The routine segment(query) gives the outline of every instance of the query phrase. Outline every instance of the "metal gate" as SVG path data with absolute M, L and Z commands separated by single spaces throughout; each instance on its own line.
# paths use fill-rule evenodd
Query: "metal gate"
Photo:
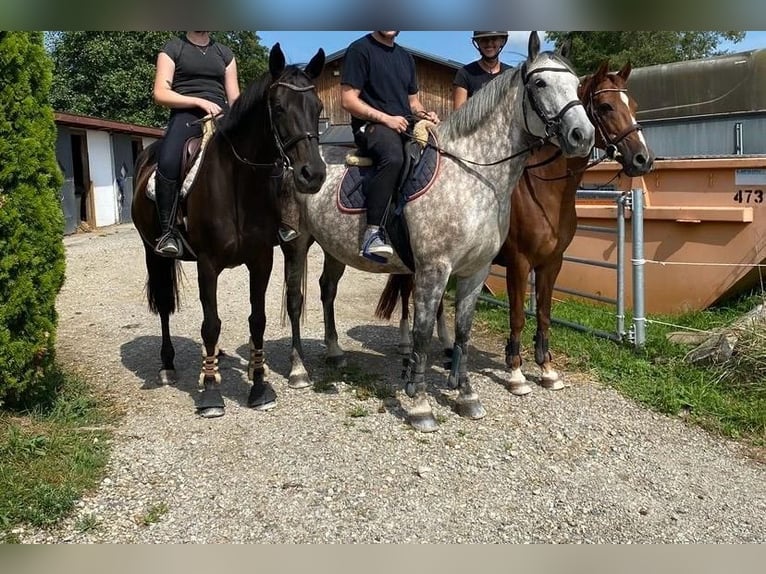
M 616 299 L 579 290 L 554 287 L 555 291 L 615 306 L 615 330 L 606 331 L 552 316 L 552 322 L 619 342 L 628 342 L 639 348 L 645 344 L 644 277 L 643 189 L 638 188 L 627 191 L 595 190 L 581 189 L 577 191 L 577 199 L 613 200 L 616 204 L 617 216 L 613 226 L 578 225 L 576 230 L 616 235 L 616 262 L 612 263 L 565 255 L 563 260 L 576 264 L 615 269 Z M 631 211 L 630 221 L 632 242 L 632 251 L 630 263 L 632 270 L 632 296 L 633 304 L 631 325 L 626 330 L 625 303 L 625 275 L 627 264 L 625 255 L 626 233 L 626 209 Z M 534 272 L 530 275 L 531 293 L 525 311 L 528 315 L 535 316 Z M 508 308 L 507 302 L 483 294 L 480 299 L 486 302 Z

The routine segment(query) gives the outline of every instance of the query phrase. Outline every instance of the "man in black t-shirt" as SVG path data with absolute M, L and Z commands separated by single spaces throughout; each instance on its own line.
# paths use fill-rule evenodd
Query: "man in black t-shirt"
M 483 86 L 503 72 L 512 67 L 499 61 L 499 56 L 507 41 L 508 37 L 508 31 L 473 31 L 472 42 L 480 53 L 481 58 L 462 67 L 457 73 L 453 82 L 454 87 L 453 94 L 453 108 L 457 109 L 470 97 Z
M 439 119 L 436 113 L 426 111 L 419 98 L 415 64 L 411 54 L 394 42 L 398 31 L 375 31 L 353 42 L 346 51 L 341 78 L 341 106 L 352 115 L 352 128 L 356 144 L 364 154 L 372 158 L 375 165 L 375 173 L 364 183 L 367 206 L 367 225 L 359 254 L 375 261 L 385 261 L 394 252 L 380 227 L 404 162 L 402 135 L 408 130 L 410 123 L 408 118 L 425 119 L 438 123 Z

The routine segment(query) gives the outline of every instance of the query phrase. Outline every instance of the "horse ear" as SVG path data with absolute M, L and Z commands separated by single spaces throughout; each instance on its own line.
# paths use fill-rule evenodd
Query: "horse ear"
M 595 75 L 595 77 L 599 79 L 605 77 L 609 73 L 609 69 L 610 65 L 609 59 L 605 59 L 600 65 Z
M 572 51 L 572 39 L 570 35 L 567 35 L 563 41 L 556 49 L 556 53 L 564 58 L 569 59 Z
M 532 31 L 530 34 L 528 46 L 528 60 L 531 61 L 535 59 L 538 55 L 540 50 L 540 40 L 538 35 L 536 31 Z
M 618 75 L 624 79 L 622 80 L 627 80 L 629 76 L 632 69 L 632 65 L 630 61 L 631 60 L 628 60 L 619 72 Z
M 277 78 L 281 75 L 284 70 L 286 64 L 284 55 L 278 42 L 272 47 L 269 59 L 269 70 L 272 77 Z
M 325 61 L 325 55 L 324 50 L 320 48 L 316 54 L 311 60 L 304 70 L 310 79 L 316 79 L 321 73 L 323 69 Z

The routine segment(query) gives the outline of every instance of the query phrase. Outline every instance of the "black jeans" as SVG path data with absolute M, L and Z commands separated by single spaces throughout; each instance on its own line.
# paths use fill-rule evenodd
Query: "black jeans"
M 381 124 L 367 124 L 364 133 L 356 132 L 355 137 L 355 142 L 363 154 L 371 158 L 375 165 L 375 173 L 365 181 L 365 191 L 367 207 L 367 225 L 380 225 L 396 185 L 404 162 L 403 143 L 403 136 L 391 129 Z
M 188 138 L 202 135 L 202 125 L 196 121 L 205 116 L 205 112 L 199 108 L 192 109 L 177 109 L 172 111 L 170 117 L 158 155 L 158 170 L 166 179 L 176 181 L 181 177 L 181 169 L 183 148 Z

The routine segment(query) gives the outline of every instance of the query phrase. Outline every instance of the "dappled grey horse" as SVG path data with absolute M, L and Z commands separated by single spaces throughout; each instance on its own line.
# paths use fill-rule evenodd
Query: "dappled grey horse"
M 485 87 L 435 129 L 441 155 L 440 168 L 428 192 L 405 205 L 404 214 L 409 230 L 415 273 L 413 347 L 404 376 L 406 394 L 413 399 L 407 418 L 414 428 L 426 432 L 439 428 L 426 396 L 425 372 L 436 312 L 450 276 L 457 277 L 454 359 L 448 386 L 459 389 L 455 410 L 462 416 L 477 420 L 486 414 L 468 379 L 467 346 L 477 300 L 493 259 L 509 232 L 510 193 L 519 179 L 530 150 L 548 140 L 559 146 L 566 157 L 585 157 L 594 143 L 594 130 L 577 95 L 578 77 L 564 59 L 551 52 L 540 52 L 539 37 L 535 31 L 530 35 L 527 60 L 517 69 L 508 71 Z M 332 165 L 332 150 L 324 150 L 329 174 L 323 187 L 316 195 L 295 194 L 301 207 L 302 237 L 283 245 L 287 291 L 287 310 L 292 324 L 292 367 L 288 383 L 293 388 L 309 386 L 310 380 L 303 363 L 299 323 L 303 298 L 301 287 L 308 248 L 315 239 L 326 253 L 320 283 L 329 363 L 342 364 L 344 354 L 338 345 L 334 314 L 334 302 L 338 283 L 346 265 L 376 273 L 412 273 L 398 256 L 383 264 L 374 263 L 360 256 L 359 247 L 365 224 L 364 214 L 340 213 L 335 195 L 345 169 Z

